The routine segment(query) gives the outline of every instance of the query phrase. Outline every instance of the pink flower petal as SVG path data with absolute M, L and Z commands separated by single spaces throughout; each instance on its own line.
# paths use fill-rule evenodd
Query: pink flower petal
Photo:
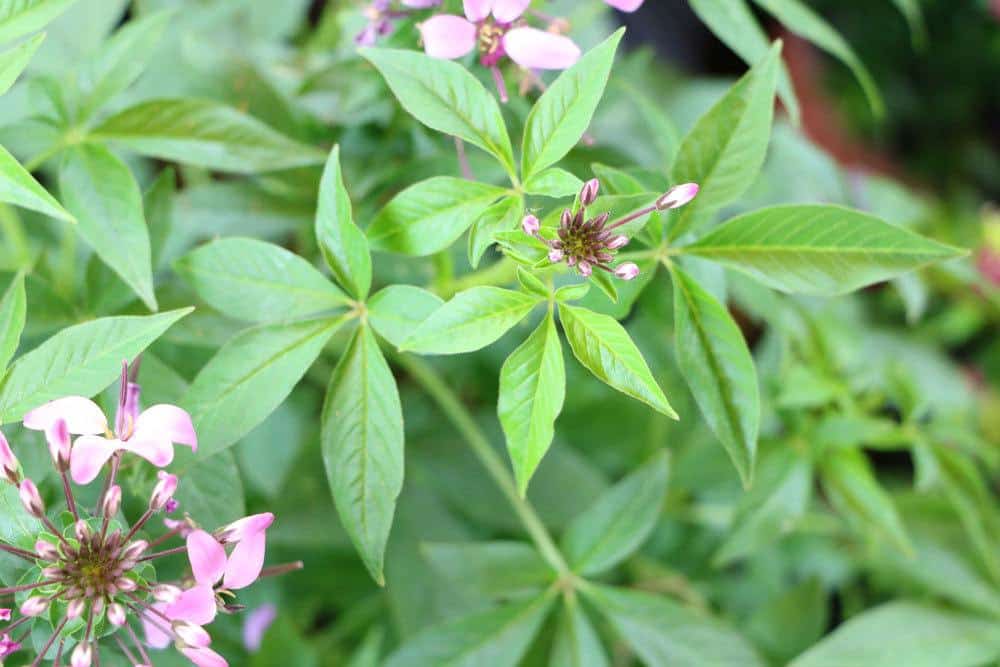
M 257 580 L 263 567 L 266 548 L 266 536 L 262 530 L 237 543 L 227 563 L 223 582 L 223 586 L 228 589 L 237 590 L 248 586 Z
M 227 559 L 225 549 L 216 539 L 203 530 L 196 530 L 189 535 L 186 542 L 188 556 L 196 582 L 203 585 L 212 586 L 221 578 L 226 568 Z
M 419 25 L 420 30 L 426 53 L 430 56 L 438 58 L 451 59 L 462 57 L 470 52 L 475 48 L 477 39 L 477 29 L 474 24 L 458 16 L 442 14 L 431 18 Z
M 271 526 L 275 518 L 273 513 L 261 513 L 243 518 L 232 523 L 220 530 L 224 542 L 238 542 L 264 531 Z
M 70 469 L 72 479 L 79 485 L 85 485 L 91 483 L 98 475 L 100 471 L 114 453 L 123 447 L 123 443 L 116 439 L 109 439 L 94 435 L 83 435 L 74 442 L 71 452 Z
M 177 406 L 166 404 L 159 404 L 150 407 L 141 413 L 136 420 L 133 434 L 134 438 L 146 437 L 165 438 L 172 442 L 189 445 L 193 450 L 197 451 L 197 436 L 190 415 L 185 411 Z
M 521 66 L 533 69 L 564 69 L 570 67 L 579 60 L 581 52 L 578 46 L 567 37 L 528 27 L 520 27 L 509 31 L 503 38 L 504 49 L 512 60 Z
M 606 3 L 611 6 L 624 12 L 634 12 L 643 4 L 644 0 L 605 0 Z
M 277 609 L 274 604 L 266 603 L 250 612 L 245 619 L 243 630 L 243 642 L 246 649 L 252 653 L 259 651 L 263 641 L 264 636 L 277 617 Z
M 414 8 L 428 8 L 436 6 L 440 4 L 441 0 L 402 0 L 402 4 L 409 7 Z
M 530 4 L 531 0 L 494 0 L 492 12 L 497 21 L 504 23 L 511 23 L 520 17 L 527 9 Z
M 122 444 L 122 448 L 126 450 L 134 453 L 144 458 L 154 465 L 162 468 L 168 465 L 173 461 L 174 455 L 173 445 L 168 439 L 162 438 L 149 438 L 141 439 L 134 436 Z
M 47 403 L 26 413 L 23 419 L 24 427 L 35 430 L 46 430 L 56 420 L 61 418 L 66 421 L 69 432 L 78 435 L 93 435 L 106 433 L 107 427 L 107 419 L 98 405 L 89 399 L 81 396 L 68 396 Z
M 200 648 L 190 647 L 185 647 L 180 649 L 182 654 L 198 667 L 228 667 L 228 663 L 223 657 L 216 653 L 212 649 L 205 647 Z
M 464 12 L 469 21 L 477 22 L 486 18 L 494 8 L 494 0 L 463 0 Z
M 163 649 L 170 645 L 172 640 L 170 636 L 161 628 L 166 628 L 167 624 L 165 620 L 152 612 L 142 615 L 142 622 L 147 642 L 152 648 Z M 167 605 L 161 603 L 153 605 L 153 608 L 163 613 Z
M 200 583 L 192 588 L 185 590 L 176 601 L 168 606 L 163 613 L 173 620 L 183 620 L 200 626 L 211 623 L 217 615 L 217 606 L 212 585 L 207 583 Z

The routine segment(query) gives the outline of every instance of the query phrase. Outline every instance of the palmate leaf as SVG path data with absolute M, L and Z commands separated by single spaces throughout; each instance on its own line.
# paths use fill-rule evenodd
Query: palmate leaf
M 681 252 L 712 260 L 749 274 L 766 285 L 785 292 L 829 296 L 845 293 L 876 282 L 882 281 L 933 262 L 961 256 L 965 251 L 935 242 L 867 214 L 838 206 L 824 205 L 785 205 L 762 209 L 733 218 L 684 248 Z
M 403 481 L 403 415 L 395 380 L 369 327 L 360 326 L 331 376 L 323 411 L 321 443 L 328 480 L 340 518 L 371 575 L 380 585 L 384 584 L 384 553 Z

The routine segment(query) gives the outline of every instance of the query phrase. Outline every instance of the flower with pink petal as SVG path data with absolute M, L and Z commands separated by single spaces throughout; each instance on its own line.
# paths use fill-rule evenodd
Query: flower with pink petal
M 621 11 L 630 13 L 639 9 L 645 1 L 643 0 L 603 0 L 610 6 Z
M 363 12 L 368 20 L 365 27 L 355 38 L 355 43 L 361 46 L 371 46 L 375 44 L 378 38 L 387 35 L 392 31 L 394 22 L 407 16 L 411 11 L 403 9 L 393 9 L 392 0 L 373 0 Z M 440 0 L 401 0 L 401 4 L 411 10 L 431 8 L 440 4 Z
M 277 617 L 277 609 L 275 605 L 268 603 L 255 609 L 246 616 L 243 628 L 243 642 L 246 649 L 253 654 L 259 651 L 265 634 Z

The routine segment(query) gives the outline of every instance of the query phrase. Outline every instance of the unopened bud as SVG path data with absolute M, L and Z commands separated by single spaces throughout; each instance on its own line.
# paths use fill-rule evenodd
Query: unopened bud
M 540 222 L 537 217 L 531 214 L 527 214 L 523 219 L 521 225 L 524 232 L 531 236 L 537 236 L 540 229 Z
M 57 469 L 61 471 L 65 471 L 69 468 L 71 452 L 71 440 L 66 421 L 60 418 L 52 422 L 46 430 L 46 435 L 51 457 Z
M 38 540 L 35 545 L 35 551 L 41 559 L 48 561 L 58 561 L 61 557 L 57 547 L 49 542 L 44 540 Z
M 133 580 L 127 577 L 121 577 L 114 584 L 116 588 L 120 591 L 128 593 L 129 592 L 134 592 L 138 587 L 137 583 Z
M 628 281 L 628 280 L 632 280 L 639 275 L 639 268 L 635 263 L 627 262 L 616 267 L 614 271 L 615 275 L 621 279 Z
M 210 636 L 202 627 L 186 621 L 175 621 L 172 625 L 172 629 L 179 639 L 185 644 L 192 647 L 203 648 L 209 646 L 211 642 Z
M 176 602 L 182 594 L 182 590 L 176 586 L 168 584 L 158 584 L 152 588 L 152 595 L 157 601 L 169 604 Z
M 106 603 L 104 598 L 98 598 L 93 601 L 92 606 L 92 611 L 95 616 L 100 616 L 104 611 Z
M 560 262 L 563 258 L 564 254 L 562 250 L 557 248 L 552 248 L 548 254 L 548 258 L 551 262 L 556 263 Z
M 617 236 L 613 237 L 607 242 L 606 247 L 612 250 L 620 249 L 629 243 L 629 237 L 622 235 Z
M 18 460 L 11 449 L 8 442 L 2 433 L 0 433 L 0 475 L 9 482 L 13 484 L 18 485 L 20 481 L 20 465 Z
M 77 540 L 82 544 L 88 542 L 92 536 L 92 532 L 88 523 L 82 519 L 74 523 L 74 534 Z
M 45 516 L 45 507 L 38 490 L 35 484 L 29 479 L 26 478 L 20 482 L 19 490 L 19 494 L 21 502 L 28 514 L 40 519 Z
M 20 606 L 20 611 L 22 615 L 30 617 L 37 617 L 44 613 L 49 608 L 50 600 L 42 597 L 30 597 Z
M 150 502 L 150 510 L 157 511 L 163 509 L 167 502 L 171 499 L 177 488 L 178 484 L 178 477 L 162 471 L 158 471 L 159 480 L 153 491 Z
M 584 206 L 589 206 L 595 202 L 598 196 L 600 184 L 597 178 L 589 180 L 585 183 L 580 192 L 580 203 Z
M 695 183 L 686 183 L 674 187 L 656 200 L 655 207 L 659 210 L 664 210 L 677 208 L 683 206 L 693 200 L 697 195 L 699 191 L 699 185 Z
M 82 642 L 77 645 L 72 654 L 70 663 L 71 667 L 90 667 L 93 660 L 93 650 L 92 645 L 88 642 Z
M 580 274 L 584 277 L 589 277 L 592 273 L 592 267 L 590 263 L 585 260 L 580 260 L 577 267 Z
M 72 619 L 80 618 L 85 610 L 86 606 L 86 602 L 85 598 L 80 598 L 70 601 L 67 606 L 66 613 L 67 618 Z
M 127 616 L 124 606 L 118 603 L 113 603 L 108 606 L 107 615 L 108 620 L 114 627 L 121 627 L 125 625 L 127 621 Z
M 42 568 L 41 573 L 44 578 L 50 580 L 61 579 L 66 575 L 63 567 L 54 566 Z
M 122 499 L 122 491 L 120 486 L 116 485 L 112 485 L 105 494 L 102 504 L 102 515 L 108 518 L 114 517 L 119 511 Z

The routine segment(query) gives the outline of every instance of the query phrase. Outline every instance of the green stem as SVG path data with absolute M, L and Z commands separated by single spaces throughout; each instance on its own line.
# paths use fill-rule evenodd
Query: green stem
M 513 476 L 467 409 L 448 385 L 427 362 L 412 355 L 400 354 L 394 356 L 399 365 L 407 371 L 413 379 L 417 381 L 436 403 L 467 442 L 507 499 L 541 554 L 560 576 L 572 577 L 571 571 L 553 539 L 534 509 L 519 493 Z

